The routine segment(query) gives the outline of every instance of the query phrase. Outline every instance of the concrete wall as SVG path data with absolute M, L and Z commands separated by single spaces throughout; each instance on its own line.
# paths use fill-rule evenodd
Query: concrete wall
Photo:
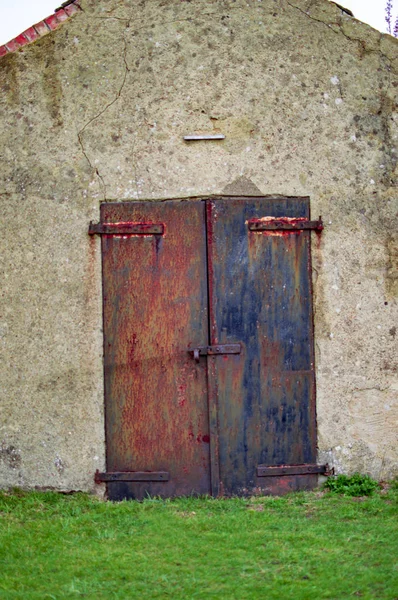
M 82 9 L 72 19 L 42 39 L 0 59 L 1 211 L 1 254 L 2 258 L 0 326 L 2 397 L 0 407 L 0 485 L 92 490 L 94 469 L 104 469 L 104 455 L 100 242 L 87 236 L 88 221 L 98 220 L 100 202 L 111 200 L 178 198 L 210 194 L 257 194 L 310 195 L 313 218 L 322 214 L 327 226 L 319 242 L 314 234 L 313 250 L 319 454 L 341 472 L 361 471 L 383 479 L 398 474 L 396 441 L 398 430 L 397 330 L 398 264 L 397 194 L 393 187 L 395 160 L 396 121 L 393 113 L 398 51 L 396 40 L 354 20 L 327 0 L 146 0 L 82 0 Z M 185 144 L 183 134 L 217 132 L 226 134 L 225 142 Z

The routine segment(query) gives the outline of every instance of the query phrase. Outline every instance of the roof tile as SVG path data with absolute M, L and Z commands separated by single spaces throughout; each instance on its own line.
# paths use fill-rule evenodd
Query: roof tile
M 33 26 L 36 31 L 39 35 L 40 36 L 47 34 L 49 32 L 49 28 L 46 24 L 45 21 L 41 21 Z
M 73 3 L 65 7 L 64 10 L 68 15 L 69 16 L 70 16 L 76 13 L 79 9 L 79 7 L 77 3 Z
M 28 41 L 29 42 L 31 42 L 35 40 L 39 37 L 39 35 L 35 29 L 33 28 L 35 27 L 31 27 L 29 28 L 23 32 L 23 34 Z
M 38 23 L 34 24 L 16 37 L 0 47 L 0 58 L 10 52 L 13 52 L 43 36 L 55 29 L 62 23 L 66 21 L 80 9 L 80 0 L 70 0 L 70 3 L 66 6 L 62 6 L 51 15 Z
M 9 52 L 13 52 L 17 50 L 17 49 L 21 47 L 21 43 L 20 45 L 16 40 L 17 39 L 13 39 L 5 44 L 6 47 Z
M 55 12 L 55 16 L 59 24 L 60 23 L 61 23 L 67 20 L 68 20 L 69 17 L 65 10 L 61 9 Z
M 29 41 L 24 34 L 25 33 L 22 33 L 15 38 L 15 42 L 19 44 L 21 47 L 29 43 Z
M 53 14 L 46 18 L 44 21 L 48 27 L 52 30 L 56 29 L 59 25 L 59 23 L 57 19 L 56 14 Z

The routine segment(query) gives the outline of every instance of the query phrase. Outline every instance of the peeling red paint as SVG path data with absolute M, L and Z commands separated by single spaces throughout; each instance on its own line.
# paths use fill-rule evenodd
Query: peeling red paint
M 267 222 L 271 223 L 276 221 L 282 223 L 294 225 L 308 221 L 308 219 L 304 217 L 283 217 L 267 216 L 263 216 L 265 217 L 253 218 L 247 221 L 253 223 L 262 223 Z
M 277 217 L 265 216 L 258 218 L 252 218 L 246 221 L 250 231 L 253 233 L 259 233 L 272 236 L 281 236 L 302 233 L 302 231 L 313 230 L 319 232 L 323 230 L 323 224 L 321 216 L 318 221 L 310 221 L 306 218 L 296 217 Z
M 276 221 L 280 223 L 288 224 L 294 226 L 307 221 L 307 218 L 295 218 L 283 217 L 277 218 L 269 216 L 263 217 L 250 219 L 249 223 L 271 223 Z M 264 230 L 266 231 L 253 231 L 250 233 L 279 237 L 294 235 L 300 235 L 302 232 L 302 230 L 296 230 L 270 231 Z

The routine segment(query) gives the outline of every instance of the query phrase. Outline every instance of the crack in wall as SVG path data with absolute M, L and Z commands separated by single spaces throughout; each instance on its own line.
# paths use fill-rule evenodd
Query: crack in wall
M 123 33 L 124 47 L 122 58 L 124 63 L 124 76 L 118 91 L 114 99 L 110 102 L 96 115 L 89 120 L 80 130 L 77 135 L 79 144 L 83 154 L 87 161 L 90 167 L 96 174 L 100 182 L 103 194 L 103 200 L 107 201 L 107 187 L 104 178 L 96 167 L 92 163 L 84 145 L 83 136 L 86 129 L 109 109 L 114 104 L 120 99 L 123 90 L 130 70 L 127 60 L 127 47 L 126 32 L 130 27 L 133 17 L 125 18 L 109 16 L 111 17 L 93 17 L 100 20 L 115 20 L 127 23 Z M 170 20 L 160 23 L 159 27 L 169 24 L 181 22 L 193 22 L 197 16 L 203 17 L 216 15 L 216 13 L 200 13 L 191 17 Z M 132 149 L 132 160 L 134 172 L 137 198 L 139 197 L 138 181 L 137 168 L 134 156 L 134 150 L 136 142 L 134 142 Z M 133 30 L 132 35 L 136 36 L 140 30 L 148 28 L 148 23 Z
M 126 27 L 123 33 L 124 48 L 122 56 L 124 67 L 124 75 L 120 86 L 113 100 L 106 105 L 101 111 L 87 122 L 78 133 L 78 139 L 82 152 L 90 167 L 96 174 L 100 182 L 105 201 L 107 198 L 107 187 L 103 176 L 92 162 L 89 157 L 84 144 L 84 133 L 88 127 L 107 111 L 110 107 L 118 101 L 123 91 L 130 70 L 127 60 L 127 47 L 126 32 L 130 27 L 133 17 L 125 18 L 112 16 L 93 17 L 100 20 L 115 20 L 125 23 Z M 342 34 L 346 39 L 359 45 L 359 53 L 361 59 L 366 53 L 377 52 L 380 54 L 380 58 L 385 60 L 387 64 L 383 67 L 388 72 L 389 80 L 386 95 L 391 85 L 391 79 L 392 61 L 381 50 L 381 33 L 379 40 L 379 51 L 366 47 L 366 42 L 362 39 L 350 37 L 344 30 L 341 18 L 337 21 L 328 23 L 309 14 L 309 10 L 316 5 L 317 0 L 309 0 L 309 3 L 305 10 L 289 1 L 285 2 L 292 8 L 302 13 L 305 17 L 326 27 L 336 34 Z M 200 13 L 189 17 L 169 20 L 159 23 L 159 27 L 170 24 L 181 22 L 193 22 L 200 17 L 210 17 L 219 14 L 212 12 Z M 133 166 L 135 174 L 135 181 L 137 197 L 138 195 L 137 168 L 134 157 L 134 148 L 136 144 L 134 141 L 133 150 Z M 383 124 L 384 140 L 391 139 L 389 131 L 388 123 Z M 135 36 L 142 30 L 148 28 L 148 24 L 146 23 L 132 31 L 132 35 Z M 341 98 L 345 98 L 340 82 L 338 86 Z M 385 104 L 381 97 L 381 112 L 384 112 Z
M 121 21 L 128 24 L 130 21 L 130 19 L 128 18 L 116 17 L 109 16 L 111 17 L 100 17 L 94 16 L 91 18 L 99 20 L 116 20 Z
M 328 23 L 322 20 L 312 16 L 308 12 L 313 5 L 314 5 L 314 1 L 312 0 L 306 10 L 303 9 L 293 4 L 288 0 L 285 1 L 291 8 L 295 9 L 301 13 L 309 19 L 326 26 L 335 33 L 338 34 L 340 31 L 341 25 L 341 21 L 334 22 Z M 332 25 L 336 25 L 339 29 L 337 30 L 332 27 Z
M 130 71 L 127 61 L 127 41 L 125 36 L 126 30 L 123 33 L 124 48 L 122 58 L 124 65 L 124 73 L 122 81 L 114 99 L 110 102 L 96 115 L 87 122 L 78 133 L 77 137 L 83 154 L 85 157 L 90 167 L 96 174 L 99 179 L 104 197 L 103 200 L 106 201 L 107 197 L 106 184 L 104 178 L 100 173 L 97 167 L 93 165 L 86 151 L 83 140 L 84 131 L 95 121 L 101 116 L 114 104 L 119 100 L 126 82 L 128 74 Z M 130 25 L 130 20 L 127 21 L 126 29 L 129 29 Z
M 327 27 L 334 33 L 341 34 L 348 40 L 358 44 L 359 57 L 361 59 L 367 54 L 376 52 L 380 57 L 380 76 L 379 80 L 380 92 L 380 106 L 379 115 L 381 119 L 381 125 L 382 139 L 385 149 L 383 163 L 387 166 L 386 171 L 383 177 L 383 184 L 387 187 L 393 186 L 393 175 L 397 160 L 390 154 L 388 154 L 388 150 L 392 145 L 392 138 L 390 130 L 389 121 L 391 113 L 391 106 L 388 100 L 388 94 L 391 87 L 391 72 L 395 71 L 391 59 L 381 51 L 382 33 L 379 34 L 379 49 L 368 48 L 365 40 L 349 36 L 344 30 L 344 24 L 340 18 L 338 21 L 329 23 L 312 16 L 309 12 L 310 8 L 315 4 L 316 0 L 311 0 L 305 11 L 288 0 L 286 0 L 287 4 L 293 9 L 295 9 L 311 20 L 321 24 Z M 384 91 L 381 90 L 384 87 L 382 79 L 383 73 L 387 73 L 388 80 Z M 339 91 L 342 98 L 344 97 L 340 82 L 339 85 Z M 333 26 L 337 26 L 337 29 Z
M 362 58 L 364 54 L 368 53 L 377 52 L 389 62 L 389 68 L 392 69 L 392 64 L 390 59 L 381 50 L 381 44 L 382 34 L 379 35 L 379 44 L 380 48 L 378 51 L 367 47 L 365 40 L 358 38 L 354 38 L 350 36 L 345 32 L 343 27 L 344 25 L 341 19 L 335 22 L 327 22 L 312 16 L 308 11 L 314 4 L 313 0 L 311 0 L 310 4 L 306 10 L 303 9 L 287 0 L 285 1 L 291 8 L 295 9 L 304 15 L 304 16 L 313 21 L 323 25 L 336 34 L 341 34 L 349 41 L 358 43 L 360 56 Z M 333 27 L 333 26 L 337 26 L 337 30 Z
M 385 68 L 388 75 L 387 85 L 384 92 L 382 88 L 381 73 L 380 76 L 380 109 L 379 113 L 381 118 L 381 127 L 384 146 L 385 146 L 383 163 L 386 165 L 386 170 L 383 179 L 383 183 L 388 187 L 394 185 L 393 175 L 395 171 L 397 160 L 396 156 L 393 156 L 391 150 L 388 154 L 388 149 L 392 149 L 393 143 L 389 122 L 390 117 L 392 114 L 392 107 L 388 100 L 388 96 L 391 86 L 391 78 L 392 64 L 389 58 L 382 53 L 380 53 L 380 62 L 382 66 L 384 59 L 388 61 L 388 64 Z

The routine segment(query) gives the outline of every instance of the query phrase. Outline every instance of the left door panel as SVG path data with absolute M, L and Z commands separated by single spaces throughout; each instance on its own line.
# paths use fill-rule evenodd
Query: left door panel
M 107 483 L 109 498 L 115 500 L 126 498 L 142 499 L 147 495 L 168 497 L 177 495 L 210 494 L 210 463 L 206 368 L 206 361 L 194 361 L 187 348 L 208 344 L 208 334 L 205 219 L 203 202 L 172 202 L 155 203 L 109 203 L 101 205 L 101 224 L 163 224 L 163 234 L 102 234 L 105 392 L 107 471 L 135 473 L 146 481 L 114 481 Z M 162 481 L 156 481 L 160 473 L 167 473 Z

